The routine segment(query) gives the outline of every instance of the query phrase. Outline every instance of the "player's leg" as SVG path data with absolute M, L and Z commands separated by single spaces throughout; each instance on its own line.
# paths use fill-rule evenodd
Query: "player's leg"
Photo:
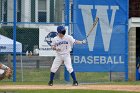
M 66 55 L 64 58 L 64 63 L 69 73 L 70 73 L 73 80 L 73 84 L 74 86 L 78 86 L 78 84 L 75 73 L 72 66 L 71 59 L 70 55 Z
M 62 63 L 62 58 L 60 56 L 56 56 L 53 62 L 52 66 L 50 70 L 51 71 L 50 76 L 50 80 L 48 84 L 48 85 L 52 86 L 53 84 L 53 82 L 55 74 L 59 67 Z

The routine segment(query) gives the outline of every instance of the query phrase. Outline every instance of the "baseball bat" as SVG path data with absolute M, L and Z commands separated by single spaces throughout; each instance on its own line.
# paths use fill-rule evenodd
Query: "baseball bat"
M 92 26 L 89 32 L 86 37 L 87 39 L 88 37 L 93 30 L 96 25 L 98 22 L 99 18 L 97 17 L 96 17 Z

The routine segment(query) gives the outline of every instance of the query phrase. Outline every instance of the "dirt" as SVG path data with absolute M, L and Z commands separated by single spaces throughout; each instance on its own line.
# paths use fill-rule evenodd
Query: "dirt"
M 91 90 L 108 90 L 123 91 L 140 92 L 140 85 L 81 85 L 77 86 L 65 85 L 56 85 L 52 86 L 44 85 L 0 85 L 0 89 L 5 89 L 3 90 L 8 89 L 8 90 L 11 89 L 21 90 L 25 89 L 28 90 L 26 89 L 31 90 L 46 89 L 76 89 Z

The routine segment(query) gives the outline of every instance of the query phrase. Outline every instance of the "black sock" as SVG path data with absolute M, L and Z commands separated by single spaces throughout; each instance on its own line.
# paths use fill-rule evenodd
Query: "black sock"
M 71 76 L 74 82 L 75 80 L 76 82 L 76 77 L 74 71 L 71 73 Z
M 50 81 L 53 81 L 55 73 L 51 72 L 50 75 Z

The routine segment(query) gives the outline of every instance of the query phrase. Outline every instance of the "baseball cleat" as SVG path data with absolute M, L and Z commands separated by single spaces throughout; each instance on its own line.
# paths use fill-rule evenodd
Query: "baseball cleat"
M 77 81 L 73 81 L 73 86 L 78 86 L 78 82 Z
M 49 81 L 48 85 L 51 86 L 53 86 L 53 81 Z

